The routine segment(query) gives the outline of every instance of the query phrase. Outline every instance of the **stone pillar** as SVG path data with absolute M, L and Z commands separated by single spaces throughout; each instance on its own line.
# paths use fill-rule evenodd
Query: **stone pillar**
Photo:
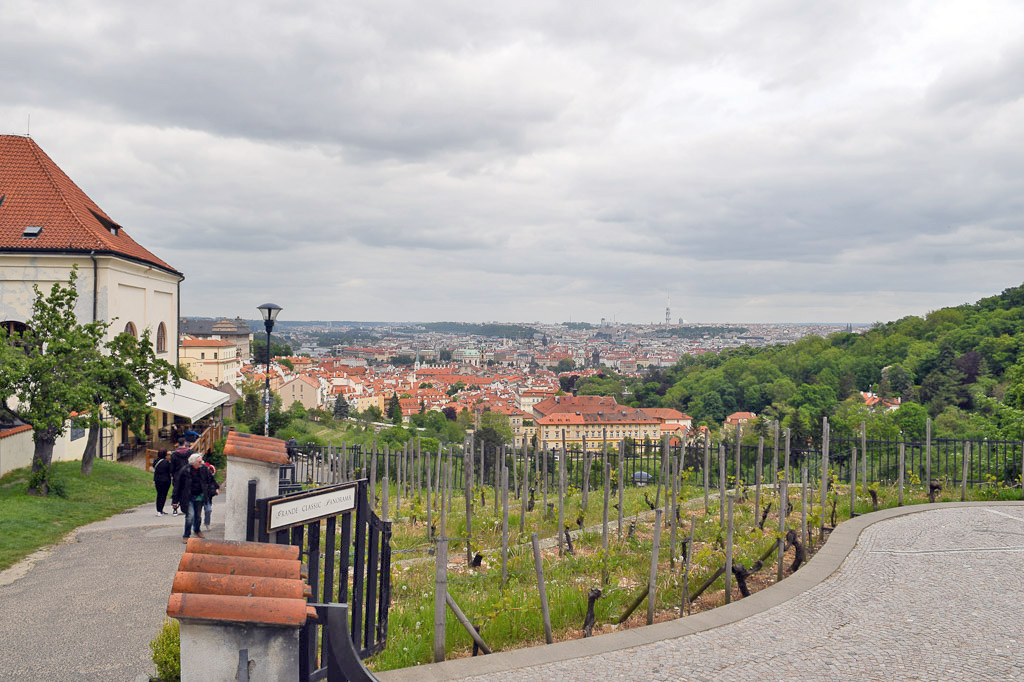
M 289 464 L 285 441 L 278 439 L 235 432 L 229 432 L 224 450 L 227 462 L 225 486 L 226 490 L 225 539 L 232 541 L 246 541 L 248 489 L 249 481 L 253 479 L 257 481 L 256 494 L 259 499 L 278 495 L 279 470 L 281 465 Z
M 241 651 L 245 649 L 249 680 L 272 682 L 299 679 L 299 633 L 312 609 L 306 602 L 308 587 L 302 582 L 298 548 L 260 543 L 228 543 L 195 538 L 190 540 L 181 561 L 168 604 L 167 615 L 180 622 L 181 678 L 182 682 L 237 679 Z

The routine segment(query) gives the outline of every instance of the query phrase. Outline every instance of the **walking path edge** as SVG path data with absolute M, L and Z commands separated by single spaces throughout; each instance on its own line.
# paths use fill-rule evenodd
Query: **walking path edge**
M 905 515 L 941 509 L 973 507 L 1023 507 L 1024 501 L 981 501 L 922 504 L 891 508 L 861 515 L 840 524 L 829 536 L 826 542 L 798 572 L 748 597 L 724 606 L 689 616 L 649 626 L 634 628 L 593 637 L 485 655 L 374 673 L 381 682 L 425 682 L 456 679 L 506 671 L 602 654 L 709 630 L 733 623 L 783 603 L 821 583 L 835 572 L 855 547 L 862 532 L 871 525 Z

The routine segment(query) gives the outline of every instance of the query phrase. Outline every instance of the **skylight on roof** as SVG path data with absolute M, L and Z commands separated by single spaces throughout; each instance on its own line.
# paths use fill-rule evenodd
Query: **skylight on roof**
M 42 226 L 26 226 L 21 237 L 26 238 L 34 238 L 38 237 L 42 230 Z

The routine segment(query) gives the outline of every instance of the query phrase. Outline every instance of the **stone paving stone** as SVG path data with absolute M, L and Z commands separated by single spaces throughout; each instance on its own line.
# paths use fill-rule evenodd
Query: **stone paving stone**
M 783 604 L 733 624 L 700 633 L 585 658 L 579 658 L 467 679 L 476 680 L 731 680 L 752 679 L 827 680 L 1024 680 L 1024 611 L 1020 608 L 1024 587 L 1024 513 L 1020 510 L 973 507 L 926 511 L 892 519 L 869 526 L 839 570 L 825 581 Z

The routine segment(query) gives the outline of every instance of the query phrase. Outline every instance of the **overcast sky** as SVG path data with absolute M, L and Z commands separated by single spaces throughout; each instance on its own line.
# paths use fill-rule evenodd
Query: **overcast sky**
M 990 0 L 817 0 L 513 2 L 384 0 L 141 3 L 125 0 L 32 3 L 5 1 L 0 59 L 4 66 L 0 132 L 25 133 L 30 114 L 32 137 L 128 234 L 185 274 L 181 307 L 185 315 L 256 317 L 255 306 L 268 300 L 283 306 L 282 319 L 529 321 L 661 321 L 670 295 L 673 322 L 873 322 L 976 300 L 1024 282 L 1024 2 Z

